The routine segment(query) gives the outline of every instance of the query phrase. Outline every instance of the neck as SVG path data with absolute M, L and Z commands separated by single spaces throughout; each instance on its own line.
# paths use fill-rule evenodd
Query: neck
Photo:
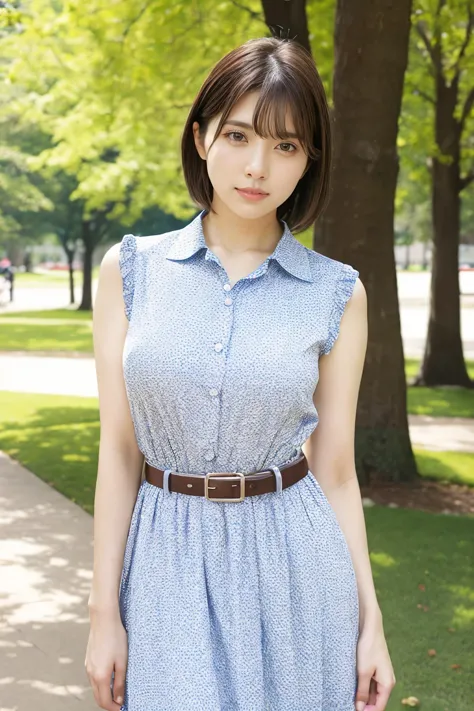
M 206 243 L 211 250 L 221 250 L 233 254 L 242 254 L 246 252 L 255 252 L 267 255 L 273 252 L 283 234 L 283 229 L 274 212 L 255 219 L 250 219 L 237 215 L 221 204 L 217 207 L 212 203 L 216 213 L 206 212 L 202 219 L 202 225 Z

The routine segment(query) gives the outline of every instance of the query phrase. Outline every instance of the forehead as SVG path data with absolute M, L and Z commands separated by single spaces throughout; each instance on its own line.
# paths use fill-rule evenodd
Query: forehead
M 232 107 L 226 119 L 226 123 L 244 124 L 247 129 L 249 126 L 252 131 L 252 123 L 256 105 L 260 94 L 260 91 L 252 91 L 242 96 Z M 285 127 L 288 132 L 295 132 L 295 127 L 292 112 L 288 102 L 286 102 L 285 115 Z M 274 115 L 277 110 L 281 116 L 282 108 L 281 102 L 278 106 L 276 100 L 269 101 L 268 113 Z M 216 127 L 222 116 L 222 112 L 219 115 L 213 118 L 212 122 Z M 295 133 L 294 137 L 297 137 Z

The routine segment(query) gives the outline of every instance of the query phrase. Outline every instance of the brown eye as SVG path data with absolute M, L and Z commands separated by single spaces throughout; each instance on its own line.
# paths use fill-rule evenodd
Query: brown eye
M 231 131 L 226 133 L 225 132 L 224 136 L 228 137 L 232 135 L 242 136 L 244 139 L 245 137 L 242 133 L 235 131 Z M 238 143 L 243 141 L 236 141 L 233 139 L 232 138 L 231 142 L 236 142 Z

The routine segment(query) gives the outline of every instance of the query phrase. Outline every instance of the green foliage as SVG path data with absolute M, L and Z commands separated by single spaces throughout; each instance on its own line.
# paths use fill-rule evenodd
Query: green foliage
M 431 164 L 434 157 L 442 161 L 450 161 L 450 157 L 443 154 L 435 139 L 435 103 L 437 99 L 432 55 L 419 31 L 424 34 L 439 53 L 439 60 L 448 85 L 452 81 L 458 66 L 459 72 L 459 99 L 455 109 L 455 116 L 460 120 L 465 102 L 474 85 L 472 78 L 474 74 L 474 35 L 462 52 L 468 30 L 468 0 L 452 0 L 442 3 L 437 0 L 414 0 L 408 66 L 405 78 L 404 91 L 397 144 L 401 160 L 401 167 L 396 196 L 397 222 L 410 231 L 417 240 L 431 239 Z M 464 175 L 474 169 L 474 118 L 472 114 L 466 121 L 461 143 L 461 171 Z M 462 222 L 465 232 L 474 230 L 473 210 L 468 205 L 473 202 L 474 188 L 471 184 L 463 197 Z
M 139 9 L 132 1 L 107 4 L 97 0 L 87 3 L 71 0 L 56 9 L 49 0 L 31 0 L 29 14 L 23 18 L 23 32 L 9 43 L 10 81 L 19 83 L 26 91 L 15 102 L 15 109 L 23 121 L 39 125 L 52 136 L 52 145 L 31 161 L 30 166 L 35 169 L 52 166 L 76 177 L 77 185 L 70 198 L 84 200 L 86 213 L 113 203 L 109 217 L 131 222 L 137 219 L 147 207 L 157 205 L 166 212 L 186 220 L 195 212 L 184 183 L 181 169 L 180 142 L 183 126 L 195 95 L 212 66 L 229 50 L 252 37 L 269 36 L 260 1 L 250 0 L 244 4 L 230 1 L 215 3 L 210 0 L 170 2 L 166 0 L 153 0 Z M 326 0 L 319 7 L 308 5 L 308 16 L 314 28 L 311 40 L 322 77 L 329 83 L 332 71 L 332 32 L 334 0 Z M 113 160 L 103 158 L 112 151 Z

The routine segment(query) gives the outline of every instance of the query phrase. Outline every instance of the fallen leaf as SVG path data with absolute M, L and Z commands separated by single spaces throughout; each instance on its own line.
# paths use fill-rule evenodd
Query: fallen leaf
M 418 587 L 419 590 L 424 591 L 426 590 L 426 588 L 424 584 L 419 584 Z M 408 697 L 411 698 L 413 697 Z
M 413 696 L 411 696 L 404 699 L 402 699 L 402 704 L 411 707 L 416 707 L 420 705 L 420 703 L 419 699 Z
M 461 665 L 459 664 L 453 664 L 452 663 L 451 668 L 456 670 L 461 668 Z
M 452 633 L 455 632 L 455 629 L 451 627 L 447 629 L 449 630 L 448 631 Z
M 428 651 L 428 655 L 431 657 L 436 656 L 437 653 L 435 649 L 429 649 Z

